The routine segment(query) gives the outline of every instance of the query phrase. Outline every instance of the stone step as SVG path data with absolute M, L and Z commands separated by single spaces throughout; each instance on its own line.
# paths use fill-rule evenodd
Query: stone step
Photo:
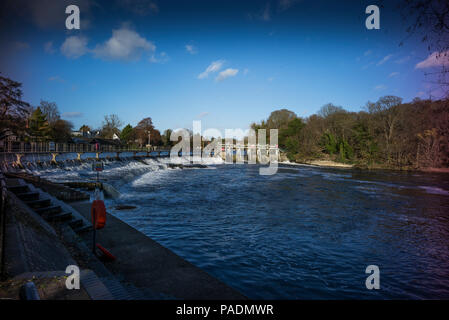
M 68 221 L 69 226 L 73 229 L 83 226 L 83 221 L 80 219 L 75 219 L 73 220 L 69 222 Z
M 40 208 L 36 208 L 34 211 L 39 214 L 54 214 L 62 212 L 62 210 L 61 206 L 57 206 L 59 205 L 55 206 L 52 206 Z
M 40 208 L 47 207 L 51 206 L 51 199 L 41 199 L 37 200 L 25 201 L 25 202 L 29 207 L 34 208 Z
M 72 219 L 72 214 L 67 212 L 65 212 L 56 214 L 45 215 L 44 219 L 48 221 L 66 221 Z
M 108 289 L 104 284 L 93 271 L 89 270 L 83 270 L 81 273 L 81 283 L 83 287 L 91 298 L 91 299 L 96 300 L 114 300 L 113 296 Z
M 26 185 L 19 185 L 17 186 L 11 186 L 7 188 L 7 189 L 15 194 L 29 192 L 30 190 L 28 186 Z
M 26 192 L 22 193 L 18 193 L 16 194 L 18 198 L 24 201 L 28 201 L 37 200 L 39 199 L 39 193 L 37 192 Z
M 84 226 L 78 227 L 73 229 L 73 231 L 79 234 L 82 233 L 87 232 L 93 229 L 91 228 L 93 227 L 86 225 L 82 225 Z
M 132 300 L 133 298 L 120 282 L 116 279 L 115 278 L 111 278 L 101 277 L 100 280 L 105 286 L 113 297 L 114 300 Z

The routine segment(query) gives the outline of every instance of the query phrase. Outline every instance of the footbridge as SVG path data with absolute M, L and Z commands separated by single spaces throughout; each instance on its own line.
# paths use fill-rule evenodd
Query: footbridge
M 18 142 L 12 143 L 10 142 L 0 147 L 0 161 L 6 162 L 15 166 L 24 167 L 22 161 L 33 162 L 45 162 L 56 163 L 67 160 L 75 160 L 79 161 L 97 159 L 95 160 L 108 159 L 139 158 L 151 157 L 153 158 L 162 157 L 170 157 L 171 148 L 166 147 L 154 146 L 150 146 L 138 148 L 134 147 L 114 145 L 77 144 L 63 143 L 25 142 Z M 227 161 L 240 160 L 255 161 L 264 157 L 279 159 L 279 150 L 278 146 L 263 145 L 225 144 L 215 143 L 214 149 L 209 154 L 214 155 L 214 150 L 219 150 L 221 158 Z M 204 152 L 208 152 L 207 147 L 203 148 L 192 148 L 190 152 L 190 156 L 201 156 Z M 182 155 L 186 155 L 183 150 Z

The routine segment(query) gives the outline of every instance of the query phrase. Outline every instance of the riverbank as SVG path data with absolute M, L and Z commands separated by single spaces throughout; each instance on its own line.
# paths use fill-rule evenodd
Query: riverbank
M 101 261 L 91 253 L 92 231 L 76 234 L 68 223 L 48 222 L 12 193 L 9 193 L 9 206 L 7 210 L 6 254 L 7 280 L 0 283 L 0 297 L 5 298 L 17 299 L 20 287 L 23 283 L 34 279 L 41 298 L 56 299 L 203 299 L 229 300 L 246 299 L 242 294 L 187 261 L 112 215 L 108 214 L 106 227 L 97 232 L 97 242 L 104 246 L 116 257 L 116 261 Z M 66 275 L 65 270 L 68 265 L 77 265 L 81 271 L 81 293 L 75 294 L 66 289 L 63 282 L 57 280 Z M 87 201 L 65 203 L 86 218 L 90 220 L 91 203 Z M 9 179 L 7 183 L 9 187 L 17 185 L 17 179 Z M 41 290 L 41 286 L 47 286 L 49 280 L 52 285 L 50 290 Z
M 232 300 L 237 299 L 247 299 L 243 295 L 177 255 L 171 251 L 114 216 L 108 213 L 106 227 L 97 232 L 97 241 L 117 258 L 114 262 L 106 262 L 105 266 L 114 274 L 121 277 L 125 281 L 133 283 L 137 287 L 144 287 L 177 299 L 199 299 L 203 300 L 216 299 Z M 69 204 L 85 217 L 90 218 L 91 203 L 87 202 L 77 202 Z M 92 236 L 90 232 L 81 236 L 86 243 L 90 243 Z
M 293 165 L 309 165 L 322 167 L 333 168 L 354 169 L 371 171 L 372 170 L 383 170 L 404 171 L 413 172 L 436 173 L 449 174 L 449 168 L 441 168 L 425 167 L 421 168 L 407 167 L 395 167 L 379 165 L 369 165 L 371 166 L 363 165 L 342 163 L 330 160 L 305 160 L 303 161 L 295 162 L 285 161 L 279 162 L 280 164 Z
M 354 165 L 346 164 L 328 160 L 310 160 L 312 161 L 307 161 L 295 162 L 285 161 L 279 162 L 280 164 L 293 165 L 307 165 L 323 167 L 342 168 L 354 168 Z

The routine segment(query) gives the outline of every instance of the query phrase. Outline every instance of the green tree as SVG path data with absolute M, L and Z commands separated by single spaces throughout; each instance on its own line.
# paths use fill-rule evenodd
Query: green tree
M 0 119 L 4 120 L 7 115 L 8 115 L 14 118 L 22 118 L 28 115 L 30 110 L 30 105 L 22 100 L 22 96 L 23 94 L 21 88 L 22 84 L 5 77 L 0 76 Z
M 37 107 L 35 111 L 34 111 L 29 119 L 29 131 L 31 136 L 33 140 L 38 141 L 45 141 L 49 139 L 51 133 L 51 129 L 47 120 L 45 116 L 42 112 L 40 108 L 41 107 Z
M 295 113 L 292 111 L 285 109 L 281 109 L 272 112 L 267 120 L 267 128 L 270 129 L 278 129 L 285 128 L 288 124 L 291 121 L 297 117 Z
M 168 147 L 172 146 L 172 142 L 171 142 L 170 138 L 172 131 L 171 129 L 166 129 L 163 134 L 162 137 L 162 141 L 164 146 Z
M 377 144 L 374 138 L 371 134 L 367 124 L 362 122 L 358 122 L 353 128 L 353 134 L 351 138 L 353 142 L 354 149 L 354 153 L 355 157 L 363 162 L 367 162 L 371 164 L 375 161 L 376 155 L 377 157 L 378 148 Z
M 31 110 L 30 105 L 22 100 L 22 92 L 21 88 L 22 84 L 0 75 L 0 130 L 8 129 L 21 138 L 26 137 L 26 121 L 30 114 Z
M 336 154 L 338 149 L 338 142 L 336 138 L 333 134 L 329 132 L 325 132 L 321 138 L 320 143 L 321 147 L 323 148 L 325 153 L 327 153 L 331 155 Z
M 302 131 L 305 126 L 304 121 L 300 118 L 294 118 L 293 120 L 289 121 L 286 127 L 280 130 L 279 135 L 279 146 L 285 149 L 287 153 L 287 157 L 290 159 L 294 159 L 296 154 L 301 153 L 301 137 Z
M 129 142 L 131 139 L 133 131 L 133 127 L 129 124 L 125 126 L 121 132 L 120 137 L 121 141 L 126 142 L 124 143 L 129 143 Z

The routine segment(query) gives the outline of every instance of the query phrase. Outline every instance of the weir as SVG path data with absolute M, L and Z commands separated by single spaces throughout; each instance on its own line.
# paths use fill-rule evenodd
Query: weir
M 54 165 L 74 158 L 78 161 L 88 160 L 93 159 L 97 160 L 113 158 L 117 160 L 127 159 L 120 156 L 125 153 L 130 153 L 133 155 L 128 158 L 159 157 L 170 157 L 170 149 L 160 147 L 138 148 L 132 148 L 108 145 L 99 146 L 91 145 L 61 144 L 56 144 L 52 145 L 40 143 L 32 143 L 9 144 L 0 154 L 0 160 L 3 154 L 3 164 L 7 166 L 12 165 L 13 167 L 24 168 L 24 163 L 25 157 L 27 164 L 32 163 L 39 164 L 43 162 L 41 158 L 49 157 L 49 163 Z M 246 160 L 250 163 L 255 163 L 258 161 L 264 163 L 268 162 L 269 158 L 279 159 L 280 152 L 278 146 L 266 145 L 253 145 L 231 144 L 216 144 L 222 159 L 228 162 L 233 162 L 235 156 L 236 163 L 242 163 Z M 205 148 L 197 148 L 194 152 L 190 152 L 191 155 L 202 154 Z M 95 154 L 95 158 L 83 158 L 83 154 Z M 101 155 L 115 153 L 115 157 L 103 156 Z M 63 155 L 67 157 L 64 159 L 57 159 Z M 72 153 L 75 157 L 69 157 Z

